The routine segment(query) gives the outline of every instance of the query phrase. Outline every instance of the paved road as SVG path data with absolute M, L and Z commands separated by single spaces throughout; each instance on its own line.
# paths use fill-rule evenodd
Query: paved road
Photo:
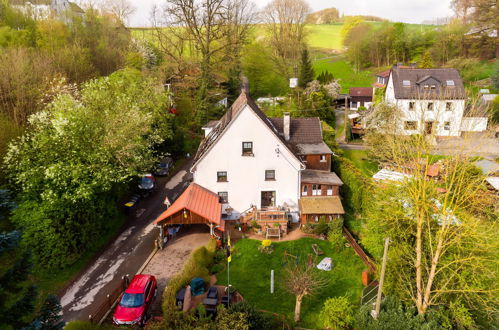
M 130 216 L 123 231 L 93 263 L 89 265 L 63 293 L 61 299 L 63 310 L 63 317 L 65 321 L 82 320 L 88 320 L 89 315 L 104 302 L 108 293 L 116 288 L 123 275 L 129 274 L 133 276 L 143 264 L 154 248 L 154 241 L 158 234 L 158 230 L 151 222 L 167 208 L 163 203 L 166 195 L 173 202 L 187 186 L 191 178 L 189 170 L 192 161 L 189 161 L 174 175 L 170 179 L 162 178 L 157 181 L 160 189 L 147 199 L 140 202 L 135 213 Z

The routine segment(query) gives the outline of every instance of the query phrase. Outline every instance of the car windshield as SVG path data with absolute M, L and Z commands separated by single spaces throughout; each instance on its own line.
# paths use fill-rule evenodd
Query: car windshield
M 147 186 L 152 184 L 153 182 L 152 178 L 148 177 L 143 177 L 141 180 L 141 185 L 143 186 Z
M 139 294 L 125 293 L 122 298 L 120 304 L 123 307 L 131 308 L 135 307 L 139 307 L 143 305 L 144 301 L 144 296 L 143 294 Z

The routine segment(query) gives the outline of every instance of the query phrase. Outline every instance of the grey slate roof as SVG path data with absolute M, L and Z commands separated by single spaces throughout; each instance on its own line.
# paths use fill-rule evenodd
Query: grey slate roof
M 315 155 L 332 154 L 332 152 L 330 148 L 323 142 L 319 143 L 313 144 L 297 144 L 295 145 L 296 151 L 299 155 Z
M 409 68 L 404 68 L 394 67 L 392 70 L 392 76 L 394 87 L 395 99 L 466 99 L 466 94 L 462 80 L 458 71 L 452 68 L 425 69 Z M 436 89 L 424 89 L 424 84 L 436 85 Z M 447 86 L 448 79 L 454 81 L 454 86 Z M 410 86 L 403 86 L 404 79 L 410 82 Z
M 315 117 L 309 118 L 291 118 L 290 123 L 290 137 L 289 142 L 294 145 L 299 144 L 314 144 L 323 143 L 322 130 L 321 124 L 319 118 Z M 278 118 L 269 118 L 270 120 L 281 136 L 283 136 L 283 118 L 282 117 Z
M 318 170 L 305 169 L 301 173 L 301 182 L 306 183 L 324 184 L 341 186 L 343 183 L 339 177 L 333 172 Z

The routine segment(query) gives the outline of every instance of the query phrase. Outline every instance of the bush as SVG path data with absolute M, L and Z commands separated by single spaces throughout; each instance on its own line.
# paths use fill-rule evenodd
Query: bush
M 329 226 L 326 222 L 325 220 L 321 219 L 319 222 L 314 225 L 313 233 L 317 235 L 327 234 L 328 230 L 329 230 Z
M 333 168 L 344 183 L 341 190 L 341 193 L 344 198 L 345 206 L 351 210 L 355 210 L 361 214 L 369 207 L 371 200 L 373 185 L 370 179 L 361 172 L 349 159 L 342 157 L 336 157 L 333 162 Z
M 216 263 L 218 264 L 214 264 L 210 269 L 210 273 L 212 274 L 216 274 L 221 272 L 225 269 L 225 265 L 224 265 L 220 263 Z
M 236 312 L 230 311 L 223 307 L 223 305 L 218 309 L 216 321 L 217 325 L 216 328 L 220 330 L 232 330 L 234 329 L 249 330 L 248 322 L 245 314 L 241 312 Z
M 345 239 L 343 235 L 342 229 L 343 225 L 343 220 L 342 218 L 340 219 L 336 219 L 330 223 L 329 222 L 328 240 L 332 245 L 332 246 L 336 248 L 336 251 L 340 251 L 344 246 Z
M 258 311 L 254 306 L 250 304 L 246 301 L 243 301 L 230 305 L 229 310 L 231 312 L 239 312 L 245 314 L 249 328 L 251 330 L 267 330 L 276 329 L 280 327 L 279 322 L 271 315 Z
M 345 329 L 349 328 L 354 319 L 353 316 L 353 308 L 348 298 L 344 296 L 327 299 L 325 303 L 323 308 L 320 314 L 320 317 L 325 327 L 331 329 Z
M 110 325 L 103 325 L 93 324 L 87 321 L 74 321 L 67 323 L 64 328 L 64 329 L 71 330 L 110 330 L 114 328 Z

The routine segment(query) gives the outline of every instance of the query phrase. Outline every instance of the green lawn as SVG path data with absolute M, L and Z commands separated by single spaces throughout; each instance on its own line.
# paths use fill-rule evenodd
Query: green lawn
M 368 160 L 368 158 L 366 150 L 351 150 L 343 149 L 344 157 L 350 159 L 354 164 L 358 168 L 365 174 L 370 177 L 378 171 L 378 165 Z
M 339 57 L 319 59 L 312 62 L 316 75 L 319 75 L 323 71 L 328 71 L 333 74 L 334 78 L 340 80 L 340 84 L 342 88 L 342 93 L 347 93 L 350 87 L 370 87 L 374 81 L 373 73 L 367 70 L 363 70 L 359 72 L 355 72 L 350 64 L 350 63 L 338 56 Z
M 324 25 L 306 25 L 307 37 L 307 42 L 308 46 L 313 48 L 330 49 L 340 50 L 343 49 L 343 43 L 340 34 L 343 24 L 339 22 L 338 24 Z
M 311 328 L 323 328 L 318 316 L 325 300 L 331 297 L 347 295 L 355 306 L 358 306 L 362 289 L 361 274 L 365 267 L 361 260 L 355 253 L 352 248 L 345 248 L 340 252 L 335 252 L 328 241 L 309 238 L 303 238 L 298 240 L 277 243 L 273 243 L 275 250 L 271 255 L 260 253 L 257 248 L 262 242 L 249 239 L 242 239 L 235 244 L 230 267 L 230 275 L 231 283 L 242 295 L 248 302 L 261 309 L 286 315 L 289 319 L 293 318 L 295 302 L 294 296 L 285 291 L 283 284 L 284 250 L 291 254 L 299 256 L 299 261 L 302 265 L 308 261 L 308 255 L 312 253 L 311 244 L 316 243 L 325 252 L 325 256 L 332 258 L 334 266 L 331 272 L 317 271 L 330 279 L 329 284 L 316 295 L 304 298 L 302 306 L 300 326 Z M 270 273 L 273 268 L 275 272 L 275 289 L 274 294 L 270 294 Z M 227 274 L 226 270 L 217 275 L 219 284 L 226 285 L 227 281 Z M 295 263 L 295 258 L 289 258 L 289 263 Z M 316 259 L 318 264 L 322 257 Z

